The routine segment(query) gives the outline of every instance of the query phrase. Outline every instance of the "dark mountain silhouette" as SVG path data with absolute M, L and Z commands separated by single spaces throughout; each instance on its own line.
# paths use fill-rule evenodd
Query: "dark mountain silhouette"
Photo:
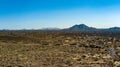
M 115 33 L 120 33 L 120 27 L 114 27 L 101 29 L 96 28 L 92 27 L 90 27 L 84 24 L 79 24 L 81 25 L 75 25 L 71 27 L 66 29 L 62 29 L 62 30 L 67 31 L 76 31 L 89 32 L 95 32 L 104 33 L 108 33 L 113 34 L 113 33 L 117 34 Z
M 66 31 L 75 31 L 88 32 L 94 32 L 107 33 L 120 33 L 120 27 L 117 27 L 105 28 L 100 29 L 99 27 L 99 29 L 94 27 L 90 27 L 84 24 L 78 24 L 80 25 L 75 25 L 71 27 L 65 29 L 53 28 L 44 28 L 40 30 L 50 30 L 61 31 L 59 30 Z
M 68 30 L 75 31 L 92 31 L 96 30 L 96 28 L 90 27 L 88 27 L 88 26 L 84 24 L 79 24 L 81 25 L 75 25 L 69 28 L 68 29 Z
M 43 28 L 40 30 L 62 30 L 58 28 L 53 28 L 49 27 L 50 28 Z
M 111 33 L 120 33 L 120 27 L 116 27 L 106 28 L 99 29 L 94 27 L 90 27 L 84 24 L 78 24 L 80 25 L 75 25 L 71 27 L 64 29 L 57 28 L 53 28 L 49 27 L 51 28 L 47 28 L 37 29 L 39 30 L 43 30 L 47 31 L 48 30 L 53 31 L 51 30 L 60 31 L 77 31 L 90 32 L 94 32 L 107 33 L 105 32 L 109 33 L 113 32 Z M 10 31 L 8 30 L 0 30 L 1 31 Z M 27 29 L 23 30 L 21 31 L 27 31 Z M 32 29 L 29 30 L 31 30 L 33 31 L 34 30 L 36 30 L 34 29 L 32 30 Z M 15 30 L 10 30 L 13 31 Z
M 75 25 L 65 30 L 74 31 L 95 31 L 96 29 L 97 28 L 90 27 L 84 24 L 79 24 L 81 25 Z
M 109 30 L 114 31 L 120 31 L 120 27 L 111 27 L 113 28 L 109 28 Z

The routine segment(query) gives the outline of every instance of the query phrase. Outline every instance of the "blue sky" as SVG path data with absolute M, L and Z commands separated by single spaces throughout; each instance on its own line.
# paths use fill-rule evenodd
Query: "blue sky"
M 0 0 L 0 29 L 38 29 L 42 28 L 51 27 L 66 28 L 76 24 L 86 24 L 86 25 L 95 27 L 100 28 L 105 28 L 117 26 L 120 27 L 120 0 Z

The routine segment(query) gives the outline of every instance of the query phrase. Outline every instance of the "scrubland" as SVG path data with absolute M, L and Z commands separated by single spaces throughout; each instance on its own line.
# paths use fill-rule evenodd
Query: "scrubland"
M 115 36 L 111 35 L 104 35 L 100 34 L 99 36 L 99 33 L 95 34 L 75 32 L 70 32 L 52 31 L 1 31 L 0 34 L 0 67 L 120 67 L 120 36 L 118 35 Z

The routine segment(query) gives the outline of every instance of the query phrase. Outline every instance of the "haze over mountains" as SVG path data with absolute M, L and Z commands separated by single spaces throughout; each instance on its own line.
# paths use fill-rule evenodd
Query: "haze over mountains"
M 97 31 L 101 30 L 108 31 L 120 31 L 120 27 L 116 27 L 106 28 L 100 29 L 92 27 L 90 27 L 84 24 L 79 24 L 81 25 L 75 25 L 69 28 L 68 29 L 68 30 L 81 31 Z
M 71 27 L 62 29 L 54 27 L 51 27 L 39 29 L 19 29 L 22 30 L 54 30 L 67 31 L 77 31 L 90 32 L 120 32 L 120 27 L 116 27 L 106 28 L 100 28 L 90 27 L 84 24 L 80 24 L 78 25 L 74 25 Z M 8 29 L 2 29 L 5 30 L 10 30 Z
M 71 31 L 92 31 L 90 32 L 95 31 L 103 31 L 116 32 L 120 32 L 120 27 L 115 27 L 107 28 L 103 28 L 99 29 L 101 28 L 90 27 L 84 24 L 78 24 L 80 25 L 75 25 L 71 27 L 65 29 L 53 28 L 45 28 L 41 30 L 58 30 Z

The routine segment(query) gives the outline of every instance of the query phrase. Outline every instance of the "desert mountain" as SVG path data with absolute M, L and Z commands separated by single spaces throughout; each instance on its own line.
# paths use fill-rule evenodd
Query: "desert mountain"
M 79 24 L 81 25 L 75 25 L 69 28 L 68 29 L 68 30 L 75 31 L 92 31 L 96 30 L 96 28 L 90 27 L 84 24 Z

